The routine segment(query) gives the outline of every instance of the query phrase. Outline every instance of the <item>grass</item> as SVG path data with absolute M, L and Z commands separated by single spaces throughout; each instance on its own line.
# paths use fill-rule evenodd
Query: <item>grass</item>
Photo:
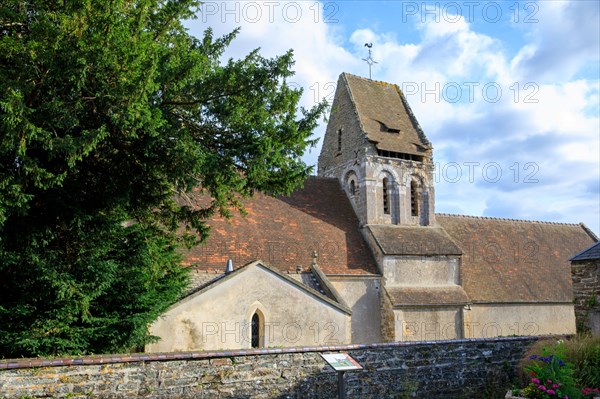
M 575 374 L 575 378 L 579 381 L 582 386 L 595 388 L 600 386 L 600 336 L 593 336 L 590 334 L 585 334 L 570 340 L 565 341 L 566 353 L 567 360 L 574 365 Z

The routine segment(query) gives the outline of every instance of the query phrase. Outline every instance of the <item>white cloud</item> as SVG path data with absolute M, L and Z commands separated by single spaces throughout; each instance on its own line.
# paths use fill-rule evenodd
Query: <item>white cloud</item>
M 273 57 L 282 54 L 291 49 L 294 51 L 295 67 L 297 82 L 307 89 L 317 82 L 323 85 L 329 81 L 337 82 L 340 65 L 349 65 L 360 62 L 341 46 L 343 39 L 337 31 L 337 25 L 326 23 L 328 16 L 323 14 L 323 7 L 318 7 L 319 3 L 290 1 L 279 2 L 265 1 L 208 2 L 204 4 L 206 15 L 189 24 L 193 34 L 200 35 L 204 26 L 211 26 L 217 34 L 225 34 L 237 27 L 241 27 L 241 32 L 224 55 L 225 59 L 231 57 L 238 58 L 260 46 L 262 56 Z
M 394 34 L 374 32 L 365 29 L 355 32 L 356 40 L 368 39 L 377 43 L 378 52 L 386 62 L 378 69 L 378 79 L 404 84 L 406 89 L 415 89 L 408 99 L 426 133 L 433 142 L 438 163 L 437 206 L 438 211 L 566 222 L 578 222 L 584 219 L 597 232 L 600 217 L 598 189 L 600 156 L 598 88 L 598 80 L 569 80 L 589 62 L 590 57 L 580 54 L 581 46 L 554 48 L 550 42 L 540 40 L 540 35 L 564 36 L 564 25 L 553 32 L 552 24 L 574 10 L 564 4 L 554 8 L 558 15 L 543 7 L 540 17 L 546 21 L 533 29 L 530 40 L 512 61 L 504 52 L 502 44 L 498 39 L 476 32 L 462 19 L 457 23 L 427 21 L 417 24 L 422 36 L 417 43 L 403 44 L 396 42 Z M 543 59 L 538 56 L 542 51 L 549 54 L 554 52 L 575 61 L 542 65 Z M 535 72 L 538 68 L 543 72 L 552 69 L 552 75 L 563 78 L 554 82 L 522 78 L 526 76 L 538 77 Z M 456 98 L 451 89 L 456 87 L 462 90 L 462 102 L 445 101 Z M 526 61 L 533 70 L 529 75 L 522 73 Z M 495 173 L 498 169 L 503 174 L 497 182 Z M 500 87 L 501 95 L 493 94 L 496 87 Z M 490 91 L 485 93 L 486 83 Z
M 591 62 L 597 66 L 600 55 L 600 36 L 598 24 L 600 17 L 600 3 L 596 1 L 570 1 L 555 0 L 551 1 L 540 1 L 535 3 L 539 9 L 534 17 L 537 22 L 532 25 L 532 30 L 529 36 L 530 43 L 522 48 L 512 62 L 513 68 L 524 79 L 536 80 L 540 82 L 569 80 L 577 74 L 583 66 Z
M 585 221 L 597 233 L 600 228 L 599 189 L 600 170 L 598 79 L 577 75 L 598 67 L 598 1 L 538 1 L 537 23 L 513 28 L 526 41 L 512 58 L 506 53 L 504 39 L 477 31 L 462 17 L 443 18 L 438 21 L 415 19 L 418 38 L 408 43 L 397 40 L 402 36 L 398 26 L 380 27 L 363 27 L 347 33 L 342 23 L 324 23 L 329 16 L 313 2 L 277 2 L 277 7 L 269 10 L 267 2 L 254 2 L 262 12 L 260 18 L 241 2 L 237 11 L 231 5 L 228 11 L 220 8 L 193 25 L 197 34 L 209 23 L 217 33 L 225 33 L 240 25 L 243 29 L 225 56 L 239 58 L 258 46 L 264 56 L 275 56 L 293 48 L 296 61 L 294 82 L 305 89 L 301 104 L 308 108 L 325 96 L 331 101 L 340 72 L 349 72 L 365 76 L 368 70 L 362 58 L 366 57 L 365 43 L 373 43 L 373 58 L 379 62 L 373 69 L 373 79 L 395 83 L 404 88 L 409 102 L 435 149 L 434 157 L 441 168 L 455 161 L 463 174 L 455 184 L 442 176 L 436 187 L 437 211 L 495 216 L 573 222 Z M 484 167 L 493 163 L 499 165 L 503 174 L 500 180 L 487 179 Z M 320 146 L 304 159 L 311 164 L 316 162 Z M 468 177 L 468 161 L 474 170 L 473 182 Z M 321 136 L 324 132 L 324 123 L 316 132 Z M 528 176 L 538 183 L 524 181 Z M 223 2 L 211 3 L 222 8 Z

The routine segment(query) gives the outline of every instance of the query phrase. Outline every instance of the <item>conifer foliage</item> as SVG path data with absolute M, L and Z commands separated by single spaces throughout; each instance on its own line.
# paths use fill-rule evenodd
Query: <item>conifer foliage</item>
M 231 210 L 242 210 L 238 199 L 259 190 L 272 195 L 290 193 L 311 171 L 299 158 L 315 141 L 310 136 L 325 108 L 322 103 L 309 110 L 298 108 L 300 92 L 286 85 L 293 62 L 291 52 L 268 60 L 255 51 L 240 60 L 221 61 L 221 57 L 237 32 L 216 39 L 208 28 L 201 39 L 190 36 L 181 22 L 203 11 L 197 0 L 3 0 L 0 6 L 0 357 L 118 352 L 141 347 L 150 340 L 146 327 L 180 296 L 189 278 L 180 264 L 180 247 L 194 243 L 190 237 L 207 238 L 206 219 L 217 213 L 228 215 Z M 211 200 L 200 206 L 190 201 L 192 190 L 202 190 Z

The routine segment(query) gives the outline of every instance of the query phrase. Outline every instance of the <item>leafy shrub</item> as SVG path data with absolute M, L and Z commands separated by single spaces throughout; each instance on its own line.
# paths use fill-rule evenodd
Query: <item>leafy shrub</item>
M 550 341 L 541 341 L 530 349 L 521 363 L 521 379 L 526 388 L 522 390 L 521 394 L 528 398 L 537 399 L 563 398 L 568 399 L 590 398 L 600 393 L 600 353 L 600 337 L 593 337 L 589 335 L 581 335 L 568 340 Z
M 527 397 L 544 399 L 553 397 L 562 398 L 575 397 L 577 390 L 573 376 L 573 365 L 565 362 L 562 355 L 551 355 L 547 357 L 534 355 L 530 357 L 531 363 L 526 368 L 532 378 L 526 390 Z

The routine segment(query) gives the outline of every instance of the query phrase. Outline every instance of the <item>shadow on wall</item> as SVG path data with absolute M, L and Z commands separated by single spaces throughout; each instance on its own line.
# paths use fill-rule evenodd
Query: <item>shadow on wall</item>
M 466 369 L 463 378 L 444 377 L 444 370 L 435 372 L 431 369 L 427 372 L 420 372 L 416 369 L 408 370 L 393 369 L 385 370 L 370 370 L 354 372 L 347 372 L 345 376 L 346 398 L 418 398 L 455 399 L 462 398 L 467 399 L 486 399 L 503 398 L 510 387 L 514 374 L 511 368 L 497 365 L 491 366 L 484 371 L 470 373 Z M 325 399 L 338 397 L 337 385 L 338 381 L 337 373 L 330 370 L 323 371 L 318 375 L 302 380 L 289 391 L 285 390 L 269 397 L 296 399 L 311 398 Z M 256 394 L 244 396 L 231 396 L 237 398 L 252 398 Z

